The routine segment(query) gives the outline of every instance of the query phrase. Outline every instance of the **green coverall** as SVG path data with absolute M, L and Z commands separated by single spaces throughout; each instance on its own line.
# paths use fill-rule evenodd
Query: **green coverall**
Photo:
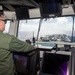
M 14 75 L 15 68 L 14 67 L 13 54 L 14 51 L 21 52 L 27 52 L 32 50 L 35 49 L 34 46 L 31 45 L 22 41 L 21 41 L 15 37 L 11 35 L 2 33 L 1 31 L 0 34 L 0 75 Z

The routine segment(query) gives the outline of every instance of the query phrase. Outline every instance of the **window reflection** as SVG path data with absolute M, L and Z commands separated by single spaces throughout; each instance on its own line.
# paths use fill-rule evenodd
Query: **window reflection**
M 4 33 L 9 33 L 10 21 L 7 21 L 6 25 L 5 23 L 5 29 Z

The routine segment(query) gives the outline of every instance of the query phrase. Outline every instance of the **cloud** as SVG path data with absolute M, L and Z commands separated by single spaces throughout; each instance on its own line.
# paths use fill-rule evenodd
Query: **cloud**
M 48 21 L 45 21 L 43 20 L 40 31 L 40 36 L 41 36 L 49 34 L 55 34 L 64 33 L 66 31 L 71 31 L 72 30 L 71 26 L 72 28 L 72 21 L 70 21 L 65 17 L 60 17 L 62 18 L 58 18 L 52 19 L 53 18 L 46 20 Z M 28 23 L 23 24 L 23 22 L 21 26 L 20 24 L 21 27 L 20 30 L 23 31 L 34 31 L 35 34 L 37 34 L 39 25 L 39 20 L 30 20 L 30 24 L 28 20 Z
M 42 23 L 40 34 L 41 35 L 54 34 L 58 34 L 63 33 L 67 31 L 71 31 L 72 29 L 72 22 L 70 22 L 67 18 L 63 17 L 61 18 L 52 19 L 55 21 L 53 22 L 48 22 L 51 20 L 47 20 L 49 21 L 47 22 Z
M 55 19 L 51 18 L 50 18 L 45 21 L 45 18 L 43 21 L 41 25 L 40 34 L 40 36 L 42 36 L 50 34 L 58 34 L 67 32 L 72 30 L 72 24 L 73 26 L 72 19 L 71 17 L 66 17 L 68 18 L 64 17 L 60 17 L 62 18 L 53 18 Z M 26 21 L 24 20 L 20 22 L 19 31 L 28 32 L 29 31 L 30 32 L 34 32 L 34 35 L 37 36 L 39 25 L 39 23 L 40 19 L 31 19 Z M 6 32 L 9 26 L 7 23 Z M 71 21 L 70 22 L 70 20 L 71 20 Z

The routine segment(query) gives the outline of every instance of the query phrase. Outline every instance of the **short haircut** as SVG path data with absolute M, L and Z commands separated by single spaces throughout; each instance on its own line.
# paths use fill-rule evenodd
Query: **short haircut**
M 4 15 L 3 12 L 3 10 L 0 10 L 0 16 L 3 15 Z

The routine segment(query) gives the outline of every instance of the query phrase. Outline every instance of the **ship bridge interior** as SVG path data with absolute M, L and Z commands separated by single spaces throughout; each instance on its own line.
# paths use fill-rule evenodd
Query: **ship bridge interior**
M 75 0 L 0 0 L 0 12 L 4 12 L 3 13 L 6 20 L 10 20 L 10 24 L 9 31 L 8 33 L 17 37 L 18 33 L 19 25 L 19 21 L 22 20 L 26 20 L 27 23 L 27 20 L 32 19 L 40 19 L 39 24 L 37 36 L 38 39 L 41 23 L 42 23 L 42 19 L 44 18 L 48 19 L 46 18 L 65 17 L 70 16 L 74 17 L 75 16 Z M 72 73 L 68 75 L 75 75 L 75 51 L 73 52 L 72 53 L 72 55 L 71 53 L 70 51 L 70 53 L 72 56 L 71 62 L 72 60 L 71 64 L 72 68 L 71 66 L 72 70 L 71 71 Z M 46 11 L 46 6 L 49 7 L 48 5 L 51 5 L 51 7 L 47 10 Z M 74 24 L 74 18 L 73 19 L 73 26 Z M 42 75 L 47 75 L 45 74 L 39 74 Z M 34 74 L 29 74 L 32 75 L 36 75 Z M 70 46 L 66 47 L 66 48 L 70 48 L 68 47 Z M 49 11 L 49 9 L 50 9 L 52 10 Z M 32 70 L 34 71 L 33 68 Z M 44 8 L 45 6 L 45 10 Z M 75 47 L 75 44 L 74 45 Z M 58 48 L 57 49 L 58 51 Z
M 15 10 L 20 7 L 27 7 L 29 15 L 30 16 L 26 19 L 37 18 L 42 18 L 42 16 L 40 15 L 42 15 L 41 11 L 42 13 L 41 9 L 41 5 L 43 2 L 45 6 L 45 3 L 56 4 L 60 4 L 59 8 L 60 6 L 59 10 L 60 9 L 59 13 L 57 17 L 66 16 L 74 16 L 75 14 L 75 1 L 73 0 L 0 0 L 0 4 L 2 7 L 2 9 L 0 9 L 1 10 L 4 10 L 5 16 L 6 14 L 6 19 L 11 19 L 12 19 L 12 15 L 13 15 L 17 16 L 15 14 Z M 50 16 L 45 16 L 46 18 L 51 17 L 56 17 L 53 15 L 48 15 Z M 9 13 L 12 12 L 12 14 L 10 14 L 10 18 L 9 17 L 8 13 Z M 33 14 L 34 12 L 34 16 Z

